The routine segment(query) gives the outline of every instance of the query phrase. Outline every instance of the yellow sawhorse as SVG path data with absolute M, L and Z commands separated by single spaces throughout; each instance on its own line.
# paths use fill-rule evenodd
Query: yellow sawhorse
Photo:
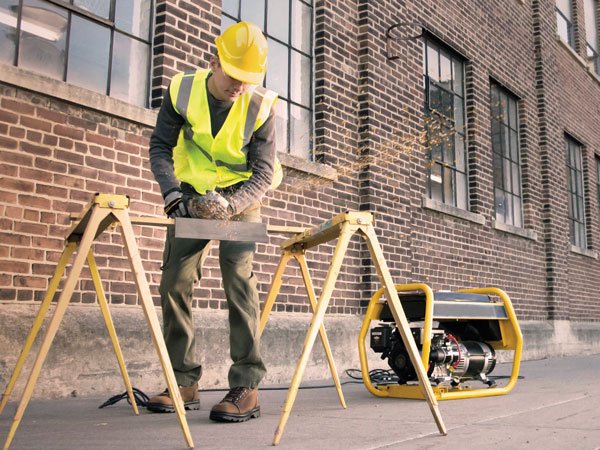
M 273 440 L 273 445 L 278 445 L 290 414 L 305 369 L 318 332 L 321 335 L 333 373 L 335 369 L 322 324 L 350 239 L 355 233 L 359 233 L 365 240 L 400 333 L 418 377 L 419 385 L 428 404 L 439 431 L 443 435 L 447 434 L 445 426 L 439 412 L 437 401 L 429 382 L 427 374 L 420 362 L 420 356 L 381 249 L 373 227 L 373 215 L 365 212 L 347 212 L 338 215 L 314 229 L 305 231 L 281 243 L 283 253 L 261 314 L 261 332 L 265 325 L 281 285 L 281 278 L 286 264 L 293 256 L 299 261 L 304 281 L 313 310 L 313 317 L 305 339 L 304 346 L 296 368 Z M 316 300 L 304 257 L 305 251 L 320 244 L 338 239 L 329 270 L 324 282 L 320 297 Z M 335 383 L 341 398 L 344 405 L 339 384 Z M 338 379 L 335 372 L 334 380 Z
M 110 226 L 119 225 L 138 292 L 150 331 L 166 380 L 168 389 L 173 397 L 174 406 L 186 443 L 190 449 L 194 446 L 185 416 L 185 410 L 167 351 L 142 264 L 128 211 L 129 201 L 128 197 L 121 195 L 96 194 L 67 233 L 66 244 L 44 300 L 41 305 L 33 325 L 9 382 L 0 406 L 1 413 L 15 384 L 26 357 L 36 337 L 71 256 L 78 250 L 57 302 L 56 306 L 16 411 L 11 428 L 4 445 L 4 450 L 9 448 L 31 396 L 44 361 L 66 310 L 85 261 L 87 260 L 102 312 L 115 352 L 130 400 L 135 414 L 138 412 L 132 389 L 108 307 L 91 247 L 94 240 Z M 159 218 L 148 218 L 137 222 L 152 225 L 163 225 L 172 224 L 174 220 Z

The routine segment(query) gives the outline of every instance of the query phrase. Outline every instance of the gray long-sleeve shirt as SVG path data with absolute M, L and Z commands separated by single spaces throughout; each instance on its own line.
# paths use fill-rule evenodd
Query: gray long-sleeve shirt
M 274 108 L 272 108 L 269 116 L 259 129 L 255 131 L 248 146 L 247 159 L 249 169 L 252 173 L 249 179 L 232 187 L 228 191 L 228 200 L 233 209 L 233 215 L 239 214 L 251 205 L 259 202 L 272 183 L 274 170 L 274 163 L 276 152 L 276 141 Z M 164 198 L 169 193 L 180 188 L 180 182 L 174 175 L 173 149 L 177 143 L 180 131 L 185 122 L 183 117 L 175 111 L 168 89 L 164 96 L 157 120 L 156 126 L 151 137 L 149 153 L 151 168 Z M 219 132 L 234 102 L 219 101 L 210 94 L 207 86 L 207 94 L 213 138 Z

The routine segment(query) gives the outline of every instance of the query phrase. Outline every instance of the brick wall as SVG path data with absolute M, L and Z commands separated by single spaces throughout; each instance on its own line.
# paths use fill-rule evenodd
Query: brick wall
M 597 297 L 600 266 L 598 259 L 570 251 L 563 137 L 566 131 L 584 145 L 589 251 L 598 250 L 600 226 L 595 198 L 595 154 L 600 151 L 599 105 L 600 83 L 557 38 L 553 2 L 510 0 L 501 5 L 494 2 L 432 1 L 381 1 L 376 5 L 366 0 L 315 1 L 315 118 L 313 139 L 317 164 L 336 168 L 339 177 L 333 181 L 288 167 L 283 185 L 267 196 L 263 213 L 266 222 L 276 225 L 315 226 L 345 210 L 363 210 L 375 213 L 375 228 L 394 280 L 398 282 L 426 282 L 435 290 L 487 286 L 501 287 L 512 297 L 520 319 L 600 320 Z M 147 146 L 153 124 L 79 106 L 39 91 L 4 82 L 0 83 L 0 158 L 2 163 L 0 193 L 0 300 L 11 302 L 39 302 L 44 296 L 70 224 L 69 214 L 79 212 L 94 192 L 129 194 L 134 214 L 162 216 L 162 199 L 148 167 Z M 385 30 L 396 22 L 421 21 L 436 39 L 465 57 L 471 217 L 461 217 L 424 205 L 428 162 L 423 136 L 424 102 L 421 41 L 399 41 L 386 46 Z M 220 28 L 220 1 L 157 1 L 151 104 L 156 107 L 175 72 L 206 66 Z M 519 98 L 524 220 L 529 237 L 495 228 L 489 97 L 491 83 L 500 84 Z M 353 237 L 330 305 L 330 313 L 358 314 L 379 285 L 365 244 Z M 109 302 L 135 305 L 137 297 L 118 233 L 106 232 L 93 245 Z M 156 304 L 164 229 L 138 226 L 134 228 Z M 212 251 L 196 294 L 195 308 L 224 309 L 216 249 Z M 293 262 L 287 267 L 275 310 L 306 313 L 309 308 L 299 270 Z M 258 244 L 255 267 L 262 298 L 268 290 L 278 259 L 281 236 L 272 235 L 268 244 Z M 306 253 L 317 294 L 329 267 L 335 243 L 328 243 Z M 72 301 L 84 303 L 96 301 L 89 274 L 84 274 Z M 392 61 L 385 56 L 388 49 L 401 57 Z M 584 57 L 582 42 L 578 43 L 579 60 Z

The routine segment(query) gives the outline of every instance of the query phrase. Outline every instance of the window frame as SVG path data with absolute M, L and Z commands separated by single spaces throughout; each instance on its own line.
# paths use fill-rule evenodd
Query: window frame
M 150 11 L 148 33 L 145 38 L 141 38 L 117 27 L 115 19 L 116 0 L 110 0 L 109 9 L 109 19 L 104 18 L 66 1 L 60 0 L 39 0 L 42 2 L 65 10 L 67 17 L 67 21 L 65 37 L 65 58 L 61 78 L 50 77 L 75 86 L 86 88 L 68 80 L 70 39 L 72 19 L 74 15 L 88 22 L 105 27 L 109 29 L 110 39 L 108 50 L 108 62 L 106 68 L 106 86 L 102 91 L 93 89 L 93 91 L 121 101 L 128 101 L 111 95 L 111 87 L 113 80 L 113 64 L 115 37 L 116 32 L 129 38 L 148 46 L 147 64 L 144 72 L 146 81 L 146 85 L 143 104 L 128 103 L 145 108 L 150 108 L 151 98 L 154 30 L 156 0 L 150 0 Z M 16 39 L 13 60 L 11 65 L 22 70 L 30 70 L 19 65 L 23 11 L 24 1 L 20 0 L 18 4 L 15 33 Z M 42 71 L 33 71 L 45 75 Z
M 557 20 L 557 32 L 561 38 L 565 37 L 561 34 L 559 24 L 559 19 L 563 20 L 567 27 L 566 31 L 567 33 L 566 39 L 567 38 L 566 42 L 571 48 L 575 49 L 575 43 L 574 26 L 572 20 L 572 7 L 571 0 L 569 0 L 569 17 L 561 10 L 555 2 L 555 8 Z
M 591 0 L 593 3 L 591 12 L 586 6 L 588 3 L 584 0 L 584 18 L 586 26 L 586 61 L 588 65 L 588 68 L 597 74 L 600 74 L 600 57 L 598 52 L 599 50 L 600 40 L 598 34 L 598 10 L 600 7 L 597 0 Z M 595 42 L 591 42 L 588 38 L 590 35 L 590 31 L 587 26 L 588 24 L 588 13 L 593 14 L 593 20 L 594 32 Z
M 594 160 L 595 158 L 596 178 L 596 185 L 597 201 L 599 217 L 600 215 L 600 155 L 596 154 Z
M 288 31 L 288 42 L 284 42 L 279 38 L 273 35 L 269 34 L 268 25 L 268 2 L 271 0 L 265 0 L 263 23 L 265 24 L 261 28 L 267 40 L 272 40 L 285 47 L 287 51 L 288 58 L 287 77 L 287 96 L 277 92 L 279 99 L 286 102 L 286 132 L 285 153 L 296 157 L 303 158 L 292 151 L 292 121 L 291 119 L 292 107 L 302 108 L 310 114 L 310 121 L 308 131 L 308 152 L 307 156 L 309 161 L 315 161 L 315 146 L 312 137 L 314 135 L 315 119 L 315 23 L 315 8 L 313 0 L 288 0 L 288 12 L 289 16 Z M 309 107 L 291 99 L 292 59 L 292 53 L 294 51 L 305 57 L 310 58 L 309 92 L 310 92 Z M 310 53 L 304 52 L 293 46 L 291 41 L 292 31 L 292 22 L 291 18 L 292 10 L 292 6 L 294 2 L 298 2 L 310 8 L 311 13 L 310 24 L 311 28 L 310 33 Z M 245 0 L 233 0 L 238 2 L 237 11 L 237 16 L 234 16 L 228 12 L 222 10 L 220 15 L 226 17 L 230 20 L 239 23 L 242 19 L 242 4 Z M 267 76 L 263 82 L 263 86 L 266 87 L 270 61 L 267 66 Z M 278 147 L 283 148 L 284 146 L 279 143 Z
M 424 111 L 425 121 L 425 134 L 428 163 L 427 178 L 427 197 L 431 199 L 462 210 L 470 211 L 468 157 L 467 129 L 466 118 L 466 94 L 465 83 L 466 61 L 462 56 L 434 37 L 425 32 L 423 39 L 423 78 L 425 97 Z M 429 49 L 434 47 L 437 55 L 437 72 L 441 75 L 442 67 L 441 61 L 442 55 L 449 60 L 451 89 L 449 89 L 438 80 L 433 80 L 429 74 L 430 70 Z M 441 90 L 442 95 L 449 95 L 452 99 L 452 117 L 447 117 L 432 107 L 432 87 Z M 459 164 L 457 156 L 457 138 L 462 144 L 463 161 Z M 455 88 L 458 78 L 455 72 L 457 63 L 460 67 L 460 93 Z M 434 182 L 441 185 L 440 189 L 440 198 L 435 198 L 433 186 Z M 437 140 L 433 134 L 438 127 L 446 131 L 439 134 Z M 461 111 L 458 112 L 462 117 L 457 117 L 457 98 L 460 99 Z M 450 140 L 446 140 L 448 132 L 452 136 L 451 149 L 447 146 Z M 435 149 L 439 144 L 439 136 L 443 142 L 440 150 Z M 458 186 L 457 178 L 463 178 L 462 187 Z M 444 148 L 452 157 L 446 158 Z M 462 191 L 462 202 L 459 196 L 459 187 Z M 434 153 L 442 154 L 440 159 Z M 449 200 L 447 193 L 451 195 Z
M 583 146 L 569 135 L 565 135 L 564 141 L 565 153 L 566 158 L 568 205 L 568 214 L 570 236 L 571 244 L 578 248 L 587 249 L 587 230 L 585 200 L 585 181 L 583 167 Z
M 519 131 L 520 127 L 519 116 L 519 98 L 493 80 L 490 85 L 490 116 L 491 128 L 490 133 L 491 139 L 494 179 L 494 206 L 496 219 L 503 223 L 520 228 L 524 227 L 522 180 L 521 174 L 522 170 Z M 504 194 L 504 213 L 499 217 L 498 204 L 499 200 L 498 191 Z M 507 116 L 496 118 L 494 112 L 498 109 L 503 109 L 502 113 L 506 112 Z M 498 99 L 500 105 L 494 105 L 494 97 Z M 500 137 L 500 149 L 495 143 L 499 141 L 496 137 Z M 504 98 L 507 106 L 501 106 Z M 506 170 L 507 166 L 511 169 L 508 175 Z M 518 188 L 518 194 L 514 190 L 515 184 Z M 499 134 L 493 131 L 499 127 Z M 502 140 L 502 136 L 508 136 L 508 139 Z M 496 90 L 497 95 L 493 96 Z M 510 196 L 511 201 L 507 200 Z M 509 213 L 508 206 L 511 210 Z

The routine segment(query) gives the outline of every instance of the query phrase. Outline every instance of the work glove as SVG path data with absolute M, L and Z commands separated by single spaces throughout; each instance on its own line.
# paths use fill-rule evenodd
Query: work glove
M 186 207 L 190 217 L 206 219 L 228 220 L 232 217 L 233 209 L 227 200 L 220 194 L 214 191 L 208 191 L 204 196 L 193 196 L 186 203 Z
M 165 205 L 164 209 L 165 213 L 169 218 L 184 217 L 190 217 L 189 213 L 186 206 L 186 200 L 180 190 L 176 190 L 169 193 L 165 198 Z

